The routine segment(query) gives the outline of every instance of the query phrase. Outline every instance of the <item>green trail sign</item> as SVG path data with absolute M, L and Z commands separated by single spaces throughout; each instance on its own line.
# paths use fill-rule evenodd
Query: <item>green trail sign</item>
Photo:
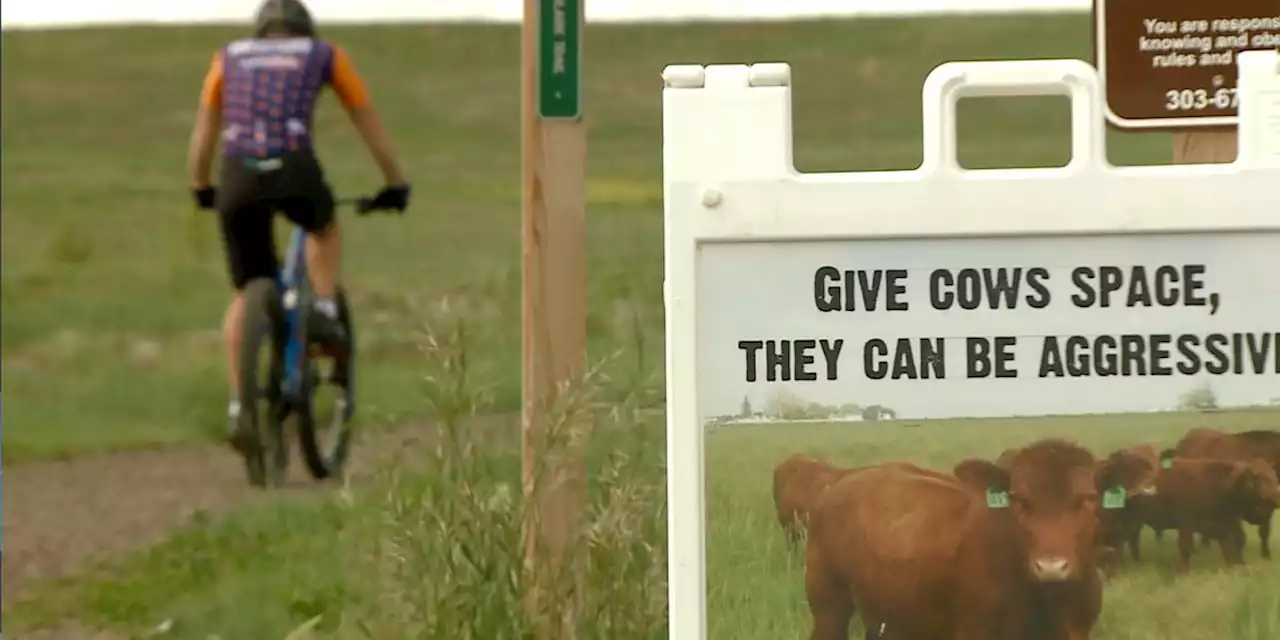
M 539 114 L 543 119 L 578 119 L 582 113 L 582 14 L 583 0 L 540 0 L 538 32 L 538 64 L 537 83 Z

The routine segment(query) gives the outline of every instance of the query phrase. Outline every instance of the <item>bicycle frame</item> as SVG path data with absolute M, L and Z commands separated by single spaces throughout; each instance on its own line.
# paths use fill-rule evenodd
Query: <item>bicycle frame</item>
M 283 302 L 285 327 L 287 339 L 284 349 L 284 363 L 282 386 L 286 401 L 292 404 L 300 399 L 302 376 L 302 366 L 305 344 L 304 312 L 310 303 L 311 293 L 305 253 L 306 232 L 300 226 L 294 226 L 284 258 L 284 263 L 275 280 Z

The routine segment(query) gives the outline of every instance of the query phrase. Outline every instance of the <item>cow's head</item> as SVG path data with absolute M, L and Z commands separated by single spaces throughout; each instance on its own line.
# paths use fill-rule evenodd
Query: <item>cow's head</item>
M 1246 521 L 1258 524 L 1269 520 L 1276 506 L 1280 504 L 1280 489 L 1277 485 L 1276 474 L 1270 465 L 1260 460 L 1246 462 L 1219 460 L 1210 460 L 1205 467 L 1205 479 L 1221 496 L 1241 510 L 1241 514 Z
M 1145 460 L 1149 470 L 1142 485 L 1134 493 L 1138 495 L 1153 496 L 1157 494 L 1157 482 L 1162 466 L 1161 454 L 1152 446 L 1148 444 L 1133 446 L 1126 451 L 1131 454 L 1138 456 Z
M 1280 484 L 1275 470 L 1268 461 L 1261 459 L 1253 459 L 1235 472 L 1238 487 L 1262 502 L 1280 506 Z
M 1056 582 L 1077 579 L 1095 570 L 1094 546 L 1100 501 L 1099 480 L 1100 467 L 1091 452 L 1074 444 L 1058 440 L 1043 440 L 1018 450 L 1007 459 L 1004 466 L 980 459 L 969 459 L 958 464 L 952 472 L 963 482 L 986 491 L 989 509 L 1008 509 L 1012 516 L 1013 535 L 1031 578 L 1043 582 Z
M 1239 433 L 1236 437 L 1242 439 L 1256 456 L 1267 460 L 1278 473 L 1280 473 L 1280 431 L 1274 430 L 1256 430 Z
M 1155 493 L 1155 483 L 1159 473 L 1159 462 L 1154 450 L 1146 451 L 1140 448 L 1133 448 L 1115 452 L 1098 464 L 1096 476 L 1099 490 L 1105 493 L 1109 491 L 1113 494 L 1122 491 L 1124 496 L 1151 495 Z

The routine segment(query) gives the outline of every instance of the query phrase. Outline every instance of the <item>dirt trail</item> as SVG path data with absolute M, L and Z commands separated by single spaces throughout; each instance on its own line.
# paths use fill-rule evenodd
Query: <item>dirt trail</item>
M 3 561 L 0 592 L 6 606 L 22 598 L 26 588 L 37 581 L 71 574 L 96 562 L 156 544 L 176 528 L 188 523 L 197 513 L 216 518 L 241 505 L 273 495 L 248 487 L 240 459 L 227 446 L 206 444 L 84 456 L 63 460 L 5 465 L 3 483 Z M 386 456 L 418 447 L 406 445 L 427 440 L 432 427 L 421 425 L 364 435 L 356 445 L 350 467 L 353 478 L 367 477 Z M 288 485 L 284 490 L 307 494 L 333 485 L 312 482 L 295 450 Z M 509 416 L 483 420 L 485 430 L 511 424 Z

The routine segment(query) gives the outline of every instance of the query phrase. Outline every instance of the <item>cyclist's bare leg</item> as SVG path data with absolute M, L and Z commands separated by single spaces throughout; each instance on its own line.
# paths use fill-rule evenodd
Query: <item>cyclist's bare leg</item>
M 336 303 L 337 277 L 340 265 L 341 253 L 341 233 L 336 218 L 326 228 L 307 235 L 306 252 L 311 284 L 316 297 L 314 307 L 327 321 L 327 328 L 320 330 L 327 340 L 345 341 L 345 332 L 338 322 L 338 307 Z
M 241 292 L 237 291 L 229 303 L 223 318 L 223 335 L 226 352 L 228 380 L 231 400 L 228 412 L 230 417 L 234 418 L 238 415 L 240 407 L 239 400 L 240 378 L 239 355 L 240 346 L 243 339 L 242 330 L 244 311 L 244 300 Z
M 332 300 L 336 296 L 337 278 L 341 257 L 341 233 L 336 217 L 329 226 L 318 232 L 307 235 L 306 254 L 311 283 L 317 298 Z

